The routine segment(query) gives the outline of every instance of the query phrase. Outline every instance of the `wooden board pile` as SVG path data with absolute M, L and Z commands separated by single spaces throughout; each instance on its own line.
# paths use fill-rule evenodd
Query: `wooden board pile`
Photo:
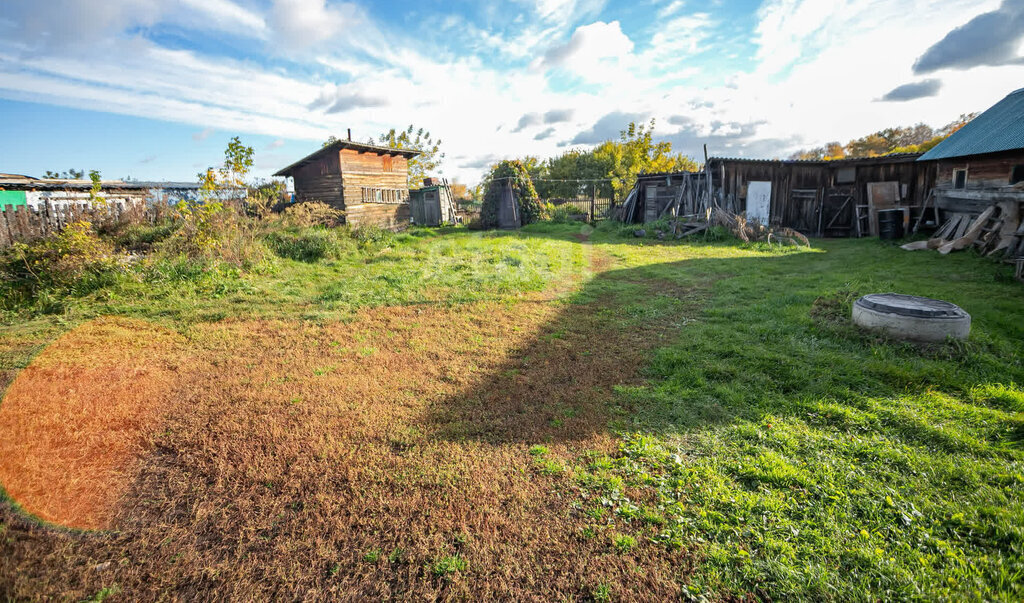
M 931 238 L 925 241 L 917 241 L 901 246 L 906 250 L 934 249 L 943 254 L 972 247 L 983 255 L 995 255 L 1001 253 L 1009 261 L 1015 261 L 1020 258 L 1024 258 L 1024 223 L 1021 219 L 1021 209 L 1018 201 L 1002 201 L 991 205 L 979 214 L 953 213 L 945 223 L 941 225 Z

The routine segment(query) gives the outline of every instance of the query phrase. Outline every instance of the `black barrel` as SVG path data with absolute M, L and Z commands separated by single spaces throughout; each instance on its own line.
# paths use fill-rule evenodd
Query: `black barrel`
M 899 239 L 904 236 L 903 211 L 896 209 L 890 210 L 880 210 L 878 213 L 878 218 L 879 238 L 885 240 L 890 240 Z

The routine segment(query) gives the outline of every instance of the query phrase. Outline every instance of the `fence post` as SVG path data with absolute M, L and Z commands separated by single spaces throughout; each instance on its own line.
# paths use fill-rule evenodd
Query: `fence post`
M 594 223 L 596 219 L 596 182 L 592 186 L 590 203 L 589 220 L 590 223 Z

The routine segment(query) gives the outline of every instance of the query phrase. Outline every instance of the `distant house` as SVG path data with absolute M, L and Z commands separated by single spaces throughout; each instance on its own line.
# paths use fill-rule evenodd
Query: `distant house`
M 320 201 L 345 212 L 345 222 L 351 224 L 373 224 L 388 228 L 408 224 L 410 220 L 408 174 L 408 160 L 420 154 L 416 151 L 391 148 L 343 140 L 333 142 L 274 174 L 275 176 L 293 178 L 296 202 Z
M 1009 95 L 923 155 L 917 160 L 937 162 L 936 203 L 939 208 L 948 212 L 963 212 L 978 213 L 994 203 L 1004 201 L 1024 202 L 1024 88 Z
M 85 206 L 91 204 L 93 183 L 89 180 L 38 178 L 17 174 L 0 173 L 0 208 L 24 206 L 34 210 L 39 210 L 47 206 L 58 207 L 69 205 Z M 173 204 L 181 200 L 196 201 L 200 196 L 200 184 L 193 182 L 137 181 L 103 180 L 97 195 L 107 203 L 117 203 L 124 206 L 136 203 Z M 245 189 L 230 189 L 218 193 L 222 199 L 246 199 Z
M 92 199 L 91 195 L 93 184 L 91 180 L 56 179 L 38 178 L 16 174 L 0 174 L 0 207 L 7 206 L 17 207 L 22 206 L 36 210 L 49 206 L 61 207 L 67 205 L 89 205 Z M 98 195 L 104 198 L 107 203 L 131 204 L 145 201 L 148 190 L 136 184 L 120 181 L 102 181 Z

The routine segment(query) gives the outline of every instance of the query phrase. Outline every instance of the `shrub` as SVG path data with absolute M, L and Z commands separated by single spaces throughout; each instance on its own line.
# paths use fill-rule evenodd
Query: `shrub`
M 340 225 L 345 213 L 323 202 L 315 201 L 297 203 L 286 208 L 282 212 L 285 223 L 292 226 L 303 227 L 320 226 L 331 227 Z
M 181 225 L 172 219 L 167 218 L 159 221 L 154 224 L 142 223 L 128 225 L 113 237 L 115 245 L 120 249 L 132 252 L 147 253 L 153 250 L 156 245 L 171 236 Z
M 276 254 L 281 257 L 304 262 L 315 262 L 325 259 L 335 259 L 340 258 L 346 249 L 337 231 L 319 227 L 301 229 L 281 230 L 274 231 L 267 235 L 265 239 L 270 249 Z
M 61 232 L 28 244 L 18 242 L 4 253 L 0 271 L 6 292 L 3 296 L 4 306 L 11 306 L 26 302 L 45 293 L 84 295 L 114 282 L 126 272 L 123 259 L 115 253 L 113 246 L 99 237 L 89 222 L 80 221 L 67 225 Z
M 571 223 L 581 221 L 581 216 L 585 213 L 571 205 L 567 204 L 556 206 L 547 203 L 546 211 L 550 221 L 556 223 Z
M 266 250 L 256 238 L 256 223 L 243 217 L 237 212 L 216 201 L 200 202 L 183 201 L 177 205 L 179 226 L 174 233 L 156 247 L 162 256 L 183 256 L 193 260 L 210 264 L 224 263 L 232 266 L 246 268 L 261 268 L 266 261 Z
M 362 248 L 375 247 L 384 247 L 393 245 L 396 241 L 396 236 L 394 232 L 372 224 L 356 226 L 348 231 L 350 235 Z

